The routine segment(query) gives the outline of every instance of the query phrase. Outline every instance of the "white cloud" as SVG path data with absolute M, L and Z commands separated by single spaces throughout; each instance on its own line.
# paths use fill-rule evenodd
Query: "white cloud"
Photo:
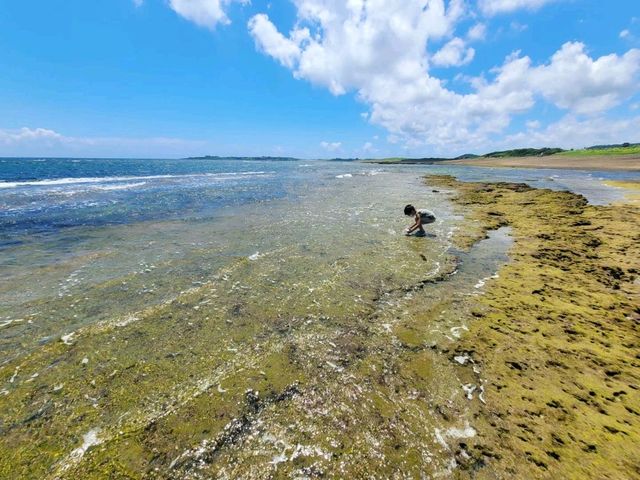
M 377 152 L 377 150 L 372 142 L 367 142 L 362 146 L 361 150 L 365 153 L 373 153 Z
M 247 3 L 247 0 L 169 0 L 169 6 L 178 14 L 188 20 L 200 26 L 212 29 L 219 23 L 226 24 L 230 22 L 224 10 L 225 6 L 235 1 L 241 3 Z
M 539 147 L 552 146 L 564 148 L 579 148 L 599 144 L 614 144 L 626 142 L 636 142 L 640 131 L 640 117 L 616 120 L 603 117 L 580 119 L 573 115 L 567 115 L 559 121 L 549 125 L 541 130 L 524 132 L 509 136 L 504 139 L 501 145 L 509 148 L 529 146 Z
M 334 152 L 340 149 L 343 143 L 339 142 L 328 142 L 324 141 L 320 143 L 320 144 L 322 148 L 330 152 Z
M 37 140 L 45 140 L 49 141 L 54 140 L 59 140 L 63 138 L 60 134 L 52 130 L 41 128 L 32 129 L 25 127 L 18 130 L 0 130 L 0 142 L 6 145 Z
M 555 0 L 479 0 L 479 6 L 481 11 L 486 15 L 490 16 L 502 13 L 506 13 L 522 9 L 535 10 Z
M 526 124 L 527 129 L 531 130 L 535 130 L 540 128 L 541 124 L 539 121 L 535 120 L 530 120 L 532 121 L 527 121 Z
M 297 78 L 303 78 L 315 84 L 327 87 L 333 94 L 342 94 L 351 89 L 358 89 L 364 84 L 389 71 L 401 77 L 411 78 L 423 70 L 426 64 L 425 47 L 427 40 L 442 37 L 451 32 L 453 25 L 464 11 L 463 0 L 452 0 L 446 9 L 443 0 L 432 0 L 425 6 L 423 0 L 355 0 L 347 2 L 340 0 L 294 0 L 298 14 L 298 23 L 289 36 L 299 49 L 299 56 L 293 69 Z M 258 45 L 265 51 L 275 42 L 272 32 L 263 25 L 262 33 L 254 28 L 257 23 L 271 22 L 264 16 L 251 19 L 250 29 Z M 304 33 L 305 29 L 311 31 L 310 36 Z M 278 44 L 283 45 L 281 39 Z
M 469 14 L 461 0 L 431 0 L 424 8 L 424 0 L 294 0 L 298 20 L 288 35 L 281 33 L 265 14 L 257 15 L 248 24 L 257 47 L 292 71 L 295 77 L 326 88 L 336 95 L 354 92 L 359 100 L 369 107 L 363 117 L 370 123 L 384 127 L 388 132 L 388 141 L 413 149 L 430 144 L 437 152 L 468 151 L 475 145 L 488 145 L 494 135 L 504 132 L 514 115 L 528 112 L 541 98 L 573 114 L 598 115 L 622 102 L 639 90 L 640 50 L 630 50 L 622 56 L 614 55 L 591 58 L 582 43 L 570 42 L 562 46 L 547 63 L 535 66 L 529 57 L 516 52 L 505 59 L 504 64 L 492 70 L 489 75 L 468 79 L 472 92 L 463 94 L 455 91 L 430 71 L 430 64 L 458 66 L 472 60 L 473 52 L 462 38 L 453 36 L 458 22 Z M 427 49 L 431 42 L 453 37 L 442 49 L 430 57 Z
M 251 18 L 248 25 L 250 33 L 256 40 L 256 45 L 266 53 L 276 59 L 283 65 L 289 68 L 293 68 L 294 64 L 300 57 L 301 51 L 299 45 L 304 39 L 309 37 L 309 31 L 305 29 L 298 30 L 294 32 L 296 36 L 294 40 L 287 38 L 280 33 L 271 22 L 266 14 L 259 14 Z
M 623 38 L 628 38 L 630 35 L 630 31 L 627 29 L 620 31 L 619 37 L 625 39 Z
M 464 41 L 460 38 L 456 37 L 443 46 L 439 51 L 434 54 L 431 60 L 434 65 L 446 67 L 453 66 L 460 66 L 465 65 L 471 62 L 475 55 L 475 51 L 473 48 L 467 47 Z
M 485 39 L 486 35 L 486 24 L 478 23 L 469 29 L 467 34 L 467 38 L 471 41 L 477 41 Z
M 7 156 L 81 156 L 85 155 L 98 156 L 102 155 L 107 156 L 137 155 L 146 158 L 150 155 L 167 156 L 182 156 L 194 153 L 202 152 L 206 145 L 203 141 L 161 137 L 140 138 L 130 137 L 77 137 L 67 136 L 50 129 L 24 127 L 20 129 L 0 129 L 0 155 Z
M 510 28 L 513 32 L 520 33 L 525 31 L 528 29 L 528 25 L 520 23 L 516 21 L 512 21 L 510 24 Z
M 591 114 L 607 110 L 619 104 L 625 99 L 640 89 L 637 78 L 640 71 L 640 50 L 633 49 L 621 56 L 614 54 L 604 56 L 594 60 L 587 55 L 584 44 L 577 42 L 567 42 L 552 57 L 551 62 L 547 65 L 533 68 L 529 74 L 529 82 L 531 87 L 560 108 L 572 110 L 577 113 Z

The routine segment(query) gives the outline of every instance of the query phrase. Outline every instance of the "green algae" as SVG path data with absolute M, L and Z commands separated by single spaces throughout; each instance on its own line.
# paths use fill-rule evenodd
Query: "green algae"
M 634 180 L 628 180 L 624 181 L 605 181 L 604 184 L 615 188 L 625 189 L 624 201 L 620 203 L 627 203 L 631 204 L 640 205 L 640 181 Z
M 482 306 L 468 333 L 456 347 L 456 351 L 470 353 L 484 378 L 486 405 L 476 403 L 477 417 L 473 423 L 480 435 L 471 441 L 474 461 L 484 466 L 468 473 L 475 478 L 605 478 L 626 479 L 640 476 L 640 394 L 640 378 L 637 353 L 640 349 L 638 330 L 640 286 L 637 277 L 640 267 L 640 210 L 635 205 L 590 206 L 583 197 L 571 193 L 532 189 L 520 184 L 460 183 L 449 177 L 429 177 L 428 183 L 455 189 L 455 201 L 476 226 L 455 239 L 463 247 L 468 247 L 489 230 L 506 224 L 512 228 L 516 243 L 509 253 L 513 261 L 503 268 L 480 300 Z

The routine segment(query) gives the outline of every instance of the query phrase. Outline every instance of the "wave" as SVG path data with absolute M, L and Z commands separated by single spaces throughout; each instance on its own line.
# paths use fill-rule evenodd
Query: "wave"
M 135 183 L 131 183 L 111 185 L 95 186 L 94 189 L 106 191 L 120 190 L 124 190 L 138 187 L 143 186 L 147 184 L 147 182 L 137 182 Z
M 196 178 L 216 178 L 223 179 L 227 177 L 258 175 L 265 175 L 274 173 L 276 172 L 256 171 L 248 172 L 226 172 L 214 173 L 194 174 L 174 175 L 168 174 L 164 175 L 132 176 L 94 177 L 76 177 L 13 182 L 0 182 L 0 189 L 6 189 L 24 187 L 32 187 L 53 186 L 82 184 L 105 183 L 146 180 L 167 179 Z
M 75 195 L 99 191 L 111 191 L 126 190 L 143 186 L 147 184 L 147 182 L 136 182 L 134 183 L 129 183 L 119 184 L 121 183 L 102 185 L 94 185 L 90 184 L 85 186 L 81 184 L 71 184 L 71 186 L 76 185 L 78 188 L 70 189 L 55 189 L 47 193 L 55 195 L 60 195 L 66 197 L 70 197 Z

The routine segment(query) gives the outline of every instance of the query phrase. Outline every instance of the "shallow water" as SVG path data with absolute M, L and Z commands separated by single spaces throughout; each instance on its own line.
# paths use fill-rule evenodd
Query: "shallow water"
M 1 472 L 16 477 L 114 473 L 114 458 L 124 472 L 171 478 L 258 478 L 314 475 L 391 477 L 401 470 L 407 474 L 445 474 L 455 467 L 455 441 L 475 433 L 467 402 L 482 401 L 481 374 L 459 371 L 467 357 L 450 353 L 472 315 L 474 299 L 503 265 L 511 239 L 503 228 L 465 254 L 452 248 L 451 236 L 466 225 L 449 204 L 447 192 L 431 191 L 419 177 L 424 173 L 454 173 L 464 178 L 515 180 L 557 188 L 578 187 L 594 201 L 606 201 L 618 194 L 586 173 L 526 171 L 527 178 L 518 178 L 519 172 L 437 167 L 389 167 L 323 162 L 254 162 L 229 172 L 233 165 L 177 167 L 163 164 L 161 171 L 137 165 L 135 171 L 108 170 L 109 180 L 85 181 L 97 173 L 81 171 L 75 179 L 26 179 L 14 172 L 0 191 L 5 225 L 0 291 L 0 397 L 2 453 L 11 452 L 11 468 L 0 460 Z M 409 202 L 436 212 L 438 219 L 425 238 L 405 238 L 401 231 L 408 221 L 397 213 Z M 43 214 L 32 217 L 27 203 Z M 79 195 L 85 200 L 68 203 L 67 198 Z M 94 189 L 98 186 L 124 186 L 120 189 Z

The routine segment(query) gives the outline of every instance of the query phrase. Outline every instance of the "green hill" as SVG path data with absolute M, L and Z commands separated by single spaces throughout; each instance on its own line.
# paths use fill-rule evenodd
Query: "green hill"
M 604 145 L 589 147 L 584 149 L 568 151 L 563 152 L 562 155 L 567 156 L 596 156 L 617 155 L 640 154 L 640 144 L 637 143 L 633 144 L 624 143 L 626 144 L 612 145 Z
M 553 155 L 564 152 L 564 150 L 559 148 L 543 148 L 539 149 L 531 148 L 523 148 L 521 149 L 517 149 L 502 151 L 492 152 L 484 155 L 481 157 L 488 158 L 495 158 L 518 157 L 545 156 Z

